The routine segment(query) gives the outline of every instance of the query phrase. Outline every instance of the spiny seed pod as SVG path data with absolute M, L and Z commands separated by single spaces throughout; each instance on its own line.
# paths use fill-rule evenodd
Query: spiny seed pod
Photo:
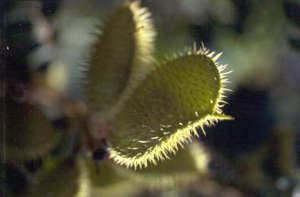
M 35 183 L 30 186 L 26 195 L 26 197 L 38 197 L 42 196 L 47 197 L 67 197 L 65 196 L 72 197 L 85 197 L 89 196 L 90 190 L 90 184 L 88 178 L 88 172 L 82 159 L 83 158 L 76 158 L 70 157 L 63 160 L 52 165 L 49 169 L 45 169 L 38 174 Z
M 61 136 L 59 132 L 54 130 L 50 122 L 44 114 L 37 108 L 29 104 L 25 104 L 19 103 L 11 99 L 7 98 L 5 99 L 1 99 L 1 106 L 5 106 L 5 109 L 1 109 L 1 113 L 0 117 L 0 121 L 5 123 L 5 127 L 2 127 L 0 131 L 1 136 L 5 136 L 5 159 L 10 160 L 25 160 L 35 158 L 46 155 L 58 145 Z
M 134 170 L 132 169 L 124 169 L 122 166 L 117 169 L 123 174 L 129 177 L 138 183 L 150 188 L 165 189 L 173 188 L 176 186 L 183 186 L 190 183 L 195 181 L 201 176 L 203 176 L 208 173 L 207 167 L 209 159 L 209 156 L 199 144 L 193 144 L 187 148 L 183 150 L 179 150 L 177 154 L 170 160 L 167 160 L 157 165 L 150 164 L 147 168 Z
M 139 8 L 139 2 L 135 2 L 131 3 L 127 2 L 122 6 L 115 10 L 107 19 L 101 29 L 101 34 L 97 37 L 96 41 L 92 46 L 92 52 L 88 63 L 89 67 L 86 76 L 87 83 L 85 87 L 88 107 L 93 110 L 103 113 L 109 113 L 105 110 L 110 110 L 109 114 L 114 114 L 116 110 L 118 110 L 122 104 L 129 96 L 138 83 L 145 78 L 145 74 L 150 72 L 151 69 L 150 62 L 152 62 L 153 44 L 155 33 L 150 17 L 150 13 L 144 8 Z M 114 105 L 114 109 L 111 109 L 112 105 Z
M 158 160 L 164 160 L 171 153 L 175 153 L 178 149 L 178 145 L 183 146 L 184 143 L 191 139 L 193 135 L 198 135 L 196 128 L 200 127 L 209 126 L 222 119 L 230 119 L 231 117 L 223 115 L 221 108 L 223 104 L 224 92 L 227 89 L 223 86 L 227 82 L 226 73 L 221 73 L 226 67 L 226 65 L 219 65 L 216 61 L 221 54 L 214 56 L 214 52 L 210 53 L 207 49 L 203 48 L 198 51 L 196 49 L 188 51 L 165 62 L 149 75 L 137 89 L 115 118 L 111 122 L 110 147 L 110 155 L 119 164 L 135 168 L 144 166 L 147 167 L 149 161 L 156 164 Z

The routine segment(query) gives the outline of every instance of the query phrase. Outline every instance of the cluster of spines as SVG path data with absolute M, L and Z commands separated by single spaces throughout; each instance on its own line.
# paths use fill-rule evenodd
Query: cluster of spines
M 136 36 L 136 40 L 138 47 L 137 46 L 138 50 L 136 57 L 138 60 L 136 61 L 141 61 L 149 63 L 153 61 L 153 57 L 154 47 L 153 43 L 156 36 L 156 32 L 151 19 L 151 15 L 149 11 L 145 7 L 143 8 L 140 7 L 140 1 L 136 1 L 130 4 L 130 10 L 131 8 L 133 14 L 134 20 L 136 23 L 136 30 L 135 32 Z
M 193 135 L 199 137 L 198 133 L 197 128 L 201 128 L 205 135 L 204 126 L 212 126 L 220 120 L 231 120 L 232 117 L 223 114 L 221 109 L 226 102 L 224 101 L 225 95 L 225 91 L 231 91 L 225 87 L 228 82 L 227 75 L 231 72 L 222 72 L 226 69 L 227 65 L 222 65 L 217 62 L 218 58 L 223 54 L 221 53 L 215 55 L 215 52 L 211 52 L 203 46 L 198 51 L 195 44 L 193 49 L 187 49 L 185 53 L 180 53 L 170 58 L 168 58 L 169 60 L 163 63 L 162 66 L 167 62 L 171 61 L 180 57 L 185 57 L 191 55 L 204 55 L 212 60 L 218 69 L 220 77 L 220 88 L 218 97 L 213 108 L 213 114 L 209 114 L 195 123 L 189 123 L 185 128 L 177 130 L 176 132 L 167 139 L 162 141 L 159 145 L 155 145 L 154 147 L 150 147 L 144 154 L 140 153 L 133 157 L 128 157 L 113 149 L 109 149 L 110 153 L 110 157 L 117 163 L 121 165 L 124 165 L 128 168 L 133 168 L 135 169 L 140 168 L 147 167 L 149 162 L 157 165 L 157 161 L 163 161 L 171 158 L 167 155 L 171 153 L 176 154 L 180 145 L 183 149 L 185 143 L 192 140 Z M 198 117 L 197 111 L 195 111 L 195 116 Z M 181 122 L 182 126 L 184 126 Z

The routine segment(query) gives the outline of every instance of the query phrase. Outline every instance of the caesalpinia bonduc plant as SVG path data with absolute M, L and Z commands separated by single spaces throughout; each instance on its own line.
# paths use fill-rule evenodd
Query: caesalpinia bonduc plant
M 29 196 L 38 196 L 46 190 L 51 190 L 50 194 L 54 196 L 87 196 L 91 182 L 95 186 L 107 185 L 105 179 L 113 179 L 113 177 L 105 177 L 101 175 L 110 174 L 119 177 L 131 177 L 134 181 L 154 185 L 174 185 L 175 181 L 194 180 L 195 172 L 201 172 L 203 167 L 207 162 L 207 157 L 199 158 L 195 152 L 199 154 L 200 146 L 191 146 L 187 149 L 181 150 L 195 136 L 199 136 L 198 132 L 205 132 L 203 127 L 213 125 L 220 120 L 228 120 L 232 117 L 223 114 L 221 108 L 226 102 L 224 101 L 227 79 L 225 70 L 227 66 L 216 63 L 221 54 L 211 52 L 203 46 L 199 49 L 195 46 L 168 57 L 162 62 L 157 62 L 154 58 L 154 46 L 156 33 L 147 8 L 141 8 L 139 1 L 127 2 L 127 1 L 110 13 L 99 29 L 100 30 L 91 46 L 91 52 L 87 62 L 84 82 L 86 101 L 85 122 L 83 138 L 92 140 L 80 140 L 80 145 L 76 146 L 76 154 L 53 163 L 37 176 L 37 183 L 29 189 Z M 81 149 L 88 147 L 92 153 L 99 148 L 105 143 L 110 158 L 114 163 L 111 167 L 107 167 L 109 161 L 105 161 L 103 167 L 109 169 L 97 177 L 89 164 L 77 156 Z M 32 151 L 29 146 L 35 146 L 24 137 L 21 146 L 26 147 L 24 154 L 17 155 L 18 158 L 32 158 L 44 156 L 57 145 L 57 136 L 52 136 L 50 130 L 45 128 L 49 141 L 47 147 L 41 151 Z M 23 131 L 37 133 L 37 128 L 42 128 L 32 125 L 36 123 L 26 123 Z M 40 118 L 36 113 L 33 117 L 27 120 Z M 103 136 L 108 135 L 107 142 L 103 142 Z M 12 144 L 7 150 L 14 151 Z M 37 145 L 42 148 L 44 140 Z M 74 124 L 78 126 L 83 124 Z
M 153 62 L 153 56 L 155 32 L 149 14 L 145 8 L 140 8 L 138 2 L 126 3 L 111 14 L 101 28 L 101 33 L 92 47 L 92 52 L 86 77 L 87 82 L 85 88 L 89 110 L 98 111 L 101 121 L 108 122 L 110 130 L 109 141 L 110 146 L 109 150 L 110 156 L 115 162 L 128 167 L 141 168 L 146 167 L 150 163 L 156 164 L 160 160 L 168 159 L 178 150 L 178 146 L 183 146 L 187 141 L 191 141 L 193 135 L 198 136 L 197 128 L 204 130 L 204 126 L 209 126 L 222 119 L 230 119 L 230 117 L 223 114 L 221 109 L 223 102 L 227 74 L 222 72 L 227 66 L 219 65 L 216 61 L 221 54 L 216 54 L 203 47 L 199 50 L 192 48 L 168 58 L 163 62 Z

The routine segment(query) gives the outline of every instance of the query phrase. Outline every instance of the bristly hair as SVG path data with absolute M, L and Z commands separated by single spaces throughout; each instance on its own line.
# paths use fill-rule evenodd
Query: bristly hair
M 156 31 L 152 21 L 151 14 L 146 7 L 141 8 L 141 2 L 138 0 L 131 3 L 126 3 L 125 6 L 128 6 L 132 13 L 135 23 L 135 41 L 136 49 L 132 65 L 131 72 L 127 86 L 124 91 L 121 97 L 109 112 L 109 118 L 113 117 L 119 111 L 120 111 L 126 100 L 130 98 L 135 89 L 145 78 L 154 68 L 153 66 L 154 60 L 153 54 L 155 49 L 154 45 L 156 36 Z
M 92 51 L 89 62 L 89 67 L 86 74 L 86 80 L 87 82 L 85 86 L 88 106 L 92 110 L 99 112 L 101 116 L 107 119 L 111 119 L 122 107 L 125 101 L 129 99 L 136 87 L 144 80 L 145 76 L 153 70 L 153 63 L 154 41 L 156 34 L 150 15 L 146 8 L 141 8 L 139 0 L 131 3 L 126 2 L 109 15 L 103 25 L 99 27 L 101 32 L 92 46 Z

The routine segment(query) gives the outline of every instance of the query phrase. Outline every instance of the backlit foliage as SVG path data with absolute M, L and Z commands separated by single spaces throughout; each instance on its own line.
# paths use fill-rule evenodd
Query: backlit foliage
M 109 151 L 111 156 L 117 163 L 131 167 L 147 167 L 149 162 L 156 164 L 160 160 L 170 159 L 170 153 L 176 153 L 179 145 L 183 147 L 186 142 L 191 140 L 193 135 L 198 136 L 196 128 L 200 128 L 204 131 L 204 126 L 211 126 L 219 120 L 232 118 L 223 114 L 221 108 L 224 103 L 224 96 L 227 73 L 222 71 L 227 67 L 216 62 L 221 54 L 216 54 L 203 47 L 199 50 L 195 47 L 168 59 L 162 63 L 157 63 L 152 60 L 154 30 L 151 24 L 150 15 L 144 8 L 140 8 L 137 2 L 131 4 L 127 3 L 120 7 L 109 16 L 100 35 L 93 46 L 94 48 L 87 74 L 87 81 L 86 90 L 88 97 L 88 106 L 91 110 L 98 111 L 104 120 L 110 123 L 111 134 L 109 139 L 111 147 Z
M 48 69 L 38 71 L 31 68 L 25 71 L 29 78 L 25 85 L 18 81 L 7 81 L 5 94 L 10 95 L 14 88 L 22 92 L 25 98 L 0 98 L 7 111 L 0 116 L 1 122 L 6 122 L 6 130 L 2 129 L 0 134 L 6 137 L 6 152 L 2 155 L 7 161 L 19 166 L 25 165 L 28 160 L 33 159 L 42 163 L 38 171 L 30 180 L 24 197 L 54 196 L 61 197 L 69 196 L 87 197 L 95 190 L 103 196 L 120 195 L 115 192 L 121 188 L 126 188 L 134 193 L 138 189 L 127 182 L 127 178 L 141 186 L 149 185 L 162 189 L 180 184 L 182 185 L 198 179 L 199 175 L 206 176 L 209 156 L 200 146 L 194 145 L 182 150 L 195 136 L 199 137 L 199 132 L 204 132 L 205 126 L 212 126 L 219 121 L 233 119 L 222 112 L 226 90 L 227 77 L 226 66 L 216 62 L 222 53 L 211 52 L 203 46 L 199 49 L 197 45 L 166 58 L 162 63 L 154 59 L 156 33 L 149 11 L 141 6 L 139 1 L 125 1 L 107 16 L 103 23 L 97 27 L 97 33 L 94 40 L 89 46 L 90 53 L 82 69 L 84 77 L 83 82 L 85 100 L 75 101 L 62 94 L 70 74 L 63 63 L 57 62 Z M 44 111 L 59 110 L 62 120 L 52 122 Z

